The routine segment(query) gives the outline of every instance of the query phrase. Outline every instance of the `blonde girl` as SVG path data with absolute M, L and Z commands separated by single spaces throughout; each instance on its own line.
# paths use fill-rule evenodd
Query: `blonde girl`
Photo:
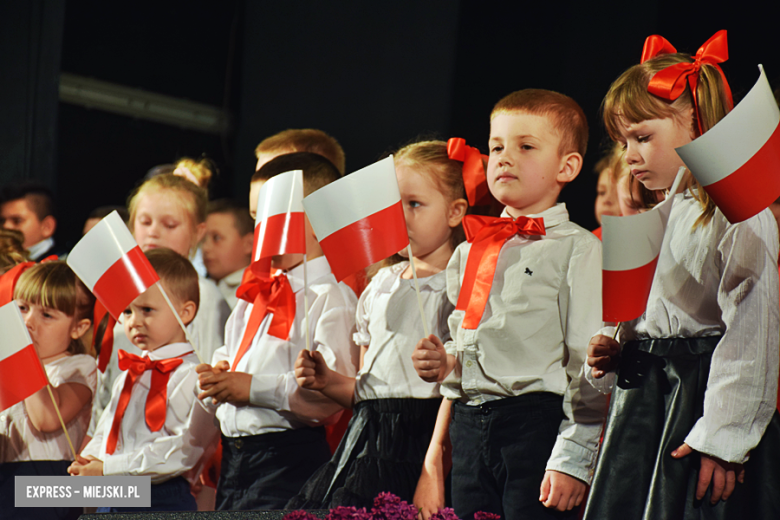
M 54 261 L 32 266 L 21 275 L 14 291 L 14 295 L 38 355 L 44 367 L 56 401 L 73 443 L 77 449 L 86 435 L 91 413 L 91 404 L 96 385 L 96 362 L 87 354 L 82 338 L 91 325 L 94 298 L 64 262 Z M 4 508 L 3 518 L 69 518 L 80 515 L 81 510 L 72 511 L 68 508 L 13 509 L 13 475 L 67 475 L 66 468 L 73 456 L 48 390 L 44 388 L 0 414 L 0 486 Z
M 357 310 L 355 342 L 360 346 L 360 370 L 354 379 L 329 370 L 319 353 L 302 352 L 296 364 L 296 376 L 300 386 L 321 392 L 343 406 L 354 410 L 348 429 L 331 461 L 318 470 L 288 504 L 288 508 L 328 508 L 338 506 L 370 507 L 379 492 L 390 491 L 411 503 L 441 401 L 438 384 L 424 382 L 416 375 L 411 358 L 417 337 L 424 334 L 409 261 L 403 261 L 380 270 L 360 297 Z M 446 293 L 445 268 L 462 235 L 460 224 L 468 206 L 465 196 L 461 163 L 448 157 L 447 144 L 440 141 L 423 141 L 406 146 L 393 155 L 413 257 L 430 331 L 448 337 L 447 318 L 453 309 Z
M 778 518 L 777 502 L 772 493 L 758 493 L 751 497 L 751 489 L 776 485 L 766 478 L 776 465 L 764 451 L 775 439 L 763 435 L 772 420 L 769 432 L 778 433 L 775 408 L 778 362 L 778 238 L 775 224 L 768 210 L 740 223 L 730 224 L 688 171 L 681 191 L 667 195 L 675 198 L 661 250 L 645 315 L 623 325 L 616 342 L 609 329 L 591 339 L 588 362 L 594 386 L 613 392 L 600 460 L 596 469 L 585 515 L 587 519 L 634 518 Z M 604 120 L 610 136 L 625 147 L 625 159 L 635 179 L 651 190 L 669 189 L 682 162 L 674 150 L 712 128 L 731 108 L 729 89 L 711 51 L 716 45 L 725 50 L 725 30 L 708 40 L 695 57 L 677 52 L 667 42 L 651 37 L 649 43 L 663 43 L 661 53 L 627 70 L 612 85 L 603 103 Z M 663 77 L 679 77 L 682 93 L 664 88 Z M 753 480 L 749 486 L 740 484 L 746 472 Z M 689 82 L 692 78 L 697 86 L 695 102 Z

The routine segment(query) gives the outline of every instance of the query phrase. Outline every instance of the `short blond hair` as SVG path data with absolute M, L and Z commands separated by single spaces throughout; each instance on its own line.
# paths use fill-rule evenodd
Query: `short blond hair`
M 206 190 L 183 177 L 172 174 L 161 174 L 148 179 L 132 192 L 128 200 L 128 206 L 130 221 L 129 228 L 133 230 L 139 199 L 143 194 L 157 191 L 168 190 L 177 197 L 190 217 L 190 223 L 193 230 L 207 219 L 208 194 Z
M 144 253 L 157 273 L 166 290 L 170 292 L 170 296 L 174 298 L 180 303 L 185 303 L 191 301 L 198 307 L 200 302 L 199 293 L 199 278 L 197 272 L 189 260 L 173 250 L 166 248 L 154 248 Z
M 255 150 L 255 155 L 259 159 L 262 154 L 286 153 L 295 152 L 308 152 L 320 155 L 331 161 L 342 176 L 345 172 L 345 155 L 341 146 L 335 138 L 321 130 L 308 128 L 306 129 L 287 129 L 265 139 L 258 144 Z

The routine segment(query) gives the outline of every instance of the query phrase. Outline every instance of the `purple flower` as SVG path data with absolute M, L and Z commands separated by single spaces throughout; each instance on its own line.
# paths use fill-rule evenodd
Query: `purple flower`
M 501 516 L 497 514 L 483 511 L 479 511 L 474 514 L 474 520 L 500 520 Z
M 358 509 L 353 506 L 340 506 L 330 510 L 330 513 L 326 516 L 326 520 L 370 520 L 371 516 L 366 510 L 365 508 Z
M 406 502 L 401 500 L 398 496 L 388 492 L 381 492 L 374 500 L 374 506 L 371 511 L 371 520 L 416 520 L 418 515 L 418 510 L 413 504 L 411 505 Z
M 301 510 L 296 510 L 298 511 L 293 511 L 287 514 L 283 518 L 283 520 L 320 520 L 316 516 Z
M 452 508 L 439 508 L 438 511 L 430 516 L 430 520 L 461 520 L 457 516 Z

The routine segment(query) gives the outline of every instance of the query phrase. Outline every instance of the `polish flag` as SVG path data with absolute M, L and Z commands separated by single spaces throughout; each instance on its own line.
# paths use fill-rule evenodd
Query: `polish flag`
M 645 311 L 667 223 L 675 197 L 670 194 L 676 193 L 686 168 L 681 167 L 667 198 L 651 210 L 640 214 L 620 217 L 602 216 L 603 267 L 602 284 L 603 320 L 607 322 L 620 322 L 632 320 L 640 316 Z
M 312 226 L 336 279 L 340 281 L 349 275 L 398 252 L 409 244 L 402 204 L 392 156 L 346 176 L 316 191 L 304 199 L 303 203 Z
M 259 191 L 256 214 L 253 253 L 253 262 L 276 255 L 297 253 L 305 254 L 305 237 L 303 197 L 303 172 L 299 170 L 293 170 L 273 177 L 265 182 Z
M 759 64 L 760 76 L 756 84 L 738 105 L 711 129 L 692 142 L 676 150 L 679 155 L 708 194 L 730 222 L 735 223 L 748 219 L 766 208 L 780 196 L 780 111 L 765 74 L 763 67 Z
M 137 297 L 160 279 L 119 215 L 115 210 L 99 222 L 79 241 L 68 256 L 66 262 L 87 287 L 96 297 L 117 322 L 126 307 Z
M 3 334 L 3 339 L 0 343 L 0 412 L 5 410 L 30 396 L 45 386 L 48 382 L 44 369 L 38 357 L 19 309 L 14 301 L 0 307 L 0 328 Z

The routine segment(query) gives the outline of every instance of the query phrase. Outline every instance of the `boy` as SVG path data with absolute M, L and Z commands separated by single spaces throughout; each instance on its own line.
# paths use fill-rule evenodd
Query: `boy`
M 217 491 L 217 509 L 281 509 L 300 489 L 313 472 L 330 459 L 330 452 L 322 425 L 335 422 L 342 408 L 318 392 L 301 389 L 295 379 L 294 364 L 299 352 L 306 347 L 303 254 L 286 254 L 271 258 L 273 267 L 284 272 L 275 276 L 275 284 L 284 287 L 287 281 L 294 296 L 294 310 L 282 303 L 262 317 L 254 337 L 247 338 L 248 350 L 235 362 L 254 307 L 250 301 L 239 300 L 226 326 L 226 345 L 215 353 L 212 365 L 197 366 L 202 393 L 198 397 L 219 403 L 216 412 L 222 432 L 222 468 Z M 308 315 L 312 350 L 322 353 L 329 367 L 347 376 L 355 377 L 356 349 L 351 339 L 354 326 L 356 299 L 350 288 L 336 281 L 308 222 L 305 218 L 308 286 Z M 302 170 L 305 196 L 339 178 L 340 174 L 327 159 L 312 153 L 298 152 L 277 157 L 258 170 L 252 178 L 250 206 L 253 215 L 256 210 L 258 190 L 266 180 L 290 170 Z M 268 332 L 276 314 L 282 315 L 284 311 L 294 316 L 288 339 L 281 339 Z
M 4 187 L 0 196 L 0 225 L 6 229 L 15 229 L 21 231 L 25 237 L 23 247 L 29 251 L 31 260 L 38 261 L 54 253 L 54 241 L 53 236 L 56 230 L 57 222 L 54 213 L 54 205 L 53 196 L 50 190 L 44 186 L 37 183 L 25 183 L 8 185 Z
M 210 279 L 215 282 L 231 309 L 235 307 L 237 300 L 236 291 L 241 282 L 244 270 L 251 263 L 254 233 L 254 223 L 246 206 L 242 207 L 229 199 L 220 199 L 209 204 L 205 237 L 202 243 L 203 259 Z
M 458 305 L 449 320 L 453 340 L 444 345 L 434 335 L 420 341 L 413 356 L 416 370 L 424 380 L 442 382 L 442 395 L 454 401 L 449 432 L 452 444 L 452 495 L 457 516 L 469 520 L 477 510 L 500 514 L 504 519 L 562 517 L 547 507 L 569 512 L 561 516 L 577 518 L 575 507 L 582 501 L 595 459 L 605 402 L 587 383 L 581 370 L 591 333 L 601 325 L 601 248 L 598 238 L 570 221 L 564 204 L 555 204 L 560 190 L 578 175 L 587 143 L 587 123 L 581 108 L 567 96 L 544 90 L 527 89 L 508 95 L 495 106 L 491 115 L 490 153 L 487 174 L 490 191 L 506 207 L 501 217 L 486 225 L 463 222 L 473 241 L 459 245 L 447 267 L 449 298 Z
M 323 131 L 316 129 L 287 129 L 263 140 L 255 149 L 257 160 L 256 170 L 260 169 L 265 163 L 280 155 L 296 152 L 308 152 L 320 155 L 329 160 L 337 169 L 342 177 L 345 172 L 345 157 L 344 152 L 337 140 Z
M 198 364 L 198 358 L 156 284 L 135 299 L 124 312 L 125 333 L 133 344 L 145 352 L 141 358 L 119 350 L 119 367 L 127 372 L 118 377 L 113 387 L 111 401 L 101 416 L 92 439 L 69 469 L 69 474 L 85 476 L 151 476 L 152 486 L 151 510 L 197 510 L 189 488 L 196 480 L 217 433 L 212 414 L 196 400 L 197 373 L 192 369 Z M 160 248 L 148 251 L 146 255 L 159 276 L 163 287 L 169 296 L 183 323 L 190 323 L 197 313 L 199 302 L 198 275 L 188 260 L 170 249 Z M 119 512 L 123 508 L 100 508 L 97 512 Z M 159 390 L 156 398 L 149 388 Z

